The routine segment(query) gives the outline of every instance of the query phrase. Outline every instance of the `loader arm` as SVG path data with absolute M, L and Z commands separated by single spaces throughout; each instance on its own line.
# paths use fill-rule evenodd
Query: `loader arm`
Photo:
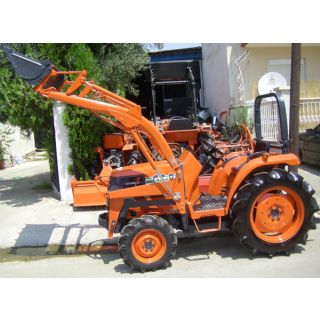
M 35 92 L 44 97 L 89 110 L 96 116 L 105 115 L 112 117 L 117 121 L 111 120 L 109 121 L 120 127 L 130 133 L 136 141 L 139 148 L 153 168 L 156 170 L 155 160 L 140 133 L 145 134 L 162 158 L 168 162 L 172 169 L 179 170 L 179 165 L 177 160 L 174 156 L 170 147 L 163 136 L 155 126 L 141 114 L 141 106 L 97 85 L 92 81 L 86 80 L 87 74 L 86 70 L 78 71 L 59 71 L 48 61 L 37 61 L 16 52 L 7 47 L 2 46 L 15 72 L 31 86 Z M 73 80 L 69 80 L 70 75 L 76 78 Z M 108 120 L 102 119 L 107 122 Z
M 175 171 L 178 167 L 178 163 L 173 154 L 171 149 L 161 133 L 151 122 L 142 116 L 141 111 L 141 107 L 128 100 L 100 87 L 92 82 L 86 80 L 86 71 L 76 72 L 63 72 L 52 69 L 50 73 L 44 78 L 38 86 L 34 88 L 34 91 L 45 97 L 86 109 L 94 113 L 111 116 L 117 120 L 123 128 L 130 132 L 136 141 L 140 149 L 155 170 L 155 165 L 154 160 L 149 150 L 146 146 L 139 132 L 146 134 L 151 143 L 162 157 L 166 160 Z M 78 74 L 74 81 L 65 80 L 63 84 L 58 88 L 46 85 L 59 75 L 68 75 L 70 74 Z M 78 94 L 75 93 L 80 90 Z

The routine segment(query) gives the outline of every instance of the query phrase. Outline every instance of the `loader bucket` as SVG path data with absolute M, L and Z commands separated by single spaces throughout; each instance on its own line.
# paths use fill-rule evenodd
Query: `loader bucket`
M 30 58 L 24 55 L 14 51 L 10 48 L 2 45 L 1 47 L 4 51 L 16 74 L 22 78 L 25 81 L 32 87 L 39 85 L 42 80 L 50 73 L 53 67 L 49 60 L 38 61 Z M 57 88 L 61 86 L 64 80 L 64 76 L 59 74 L 52 79 L 50 77 L 50 86 L 53 86 Z

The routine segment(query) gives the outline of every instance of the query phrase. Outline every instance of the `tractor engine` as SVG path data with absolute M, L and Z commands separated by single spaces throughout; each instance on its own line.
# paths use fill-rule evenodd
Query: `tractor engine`
M 103 166 L 111 166 L 113 169 L 125 166 L 130 165 L 136 164 L 145 161 L 144 157 L 138 149 L 136 144 L 131 141 L 132 137 L 129 135 L 121 133 L 114 133 L 112 134 L 105 134 L 102 140 L 103 148 L 98 148 L 99 157 L 101 162 Z
M 107 166 L 111 166 L 114 169 L 123 166 L 123 162 L 121 149 L 109 149 L 104 152 L 103 164 Z

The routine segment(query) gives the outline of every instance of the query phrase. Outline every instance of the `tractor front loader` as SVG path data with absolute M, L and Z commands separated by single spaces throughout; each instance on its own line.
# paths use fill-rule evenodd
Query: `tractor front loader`
M 186 149 L 177 158 L 163 135 L 155 125 L 142 116 L 140 106 L 103 88 L 86 79 L 87 71 L 59 71 L 48 61 L 36 61 L 4 47 L 9 60 L 17 74 L 33 87 L 33 90 L 44 97 L 89 110 L 104 121 L 111 123 L 132 137 L 147 162 L 112 169 L 110 166 L 104 166 L 96 182 L 103 186 L 107 212 L 99 216 L 99 223 L 108 229 L 108 238 L 112 238 L 115 233 L 121 233 L 119 240 L 119 252 L 125 263 L 134 269 L 142 271 L 153 270 L 168 266 L 170 260 L 175 254 L 177 246 L 176 229 L 184 232 L 207 233 L 220 231 L 224 221 L 230 225 L 239 241 L 254 253 L 264 253 L 270 256 L 280 253 L 290 254 L 298 243 L 306 244 L 308 231 L 312 226 L 313 215 L 319 208 L 313 196 L 314 190 L 301 176 L 285 169 L 289 166 L 296 166 L 300 164 L 296 155 L 288 153 L 288 134 L 285 127 L 282 131 L 283 154 L 279 154 L 269 151 L 267 144 L 262 140 L 258 125 L 256 146 L 257 150 L 252 152 L 240 151 L 221 156 L 212 173 L 207 193 L 201 193 L 199 189 L 199 176 L 202 167 L 192 153 Z M 280 97 L 275 96 L 280 101 L 279 108 L 281 119 L 285 118 Z M 259 100 L 255 106 L 256 115 L 259 115 Z M 75 81 L 68 80 L 69 75 L 76 75 Z M 156 157 L 150 146 L 156 150 Z

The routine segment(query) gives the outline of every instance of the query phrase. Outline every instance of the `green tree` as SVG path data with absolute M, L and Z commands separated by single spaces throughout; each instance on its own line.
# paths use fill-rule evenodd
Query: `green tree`
M 124 96 L 127 92 L 131 94 L 138 94 L 133 81 L 144 68 L 148 60 L 148 55 L 142 44 L 49 44 L 10 44 L 14 49 L 36 59 L 49 59 L 59 70 L 79 70 L 86 69 L 88 73 L 88 78 L 103 86 Z M 3 54 L 0 49 L 0 121 L 16 125 L 27 131 L 41 132 L 41 135 L 45 138 L 47 150 L 52 151 L 52 136 L 53 132 L 52 123 L 52 106 L 53 102 L 37 96 L 21 79 L 15 76 Z M 93 148 L 100 143 L 102 134 L 109 130 L 108 126 L 102 123 L 86 111 L 68 105 L 64 115 L 64 122 L 69 129 L 69 140 L 73 165 L 71 169 L 78 179 L 88 179 L 88 169 L 94 158 Z
M 52 136 L 53 132 L 52 121 L 52 102 L 44 99 L 39 96 L 22 80 L 18 77 L 16 77 L 7 60 L 2 50 L 0 50 L 0 122 L 7 122 L 22 129 L 27 135 L 32 131 L 36 134 L 41 135 L 49 153 L 53 153 L 53 143 Z M 33 53 L 33 45 L 27 44 L 14 44 L 10 46 L 20 52 L 31 56 L 36 57 Z M 54 162 L 50 160 L 50 167 L 53 169 Z

